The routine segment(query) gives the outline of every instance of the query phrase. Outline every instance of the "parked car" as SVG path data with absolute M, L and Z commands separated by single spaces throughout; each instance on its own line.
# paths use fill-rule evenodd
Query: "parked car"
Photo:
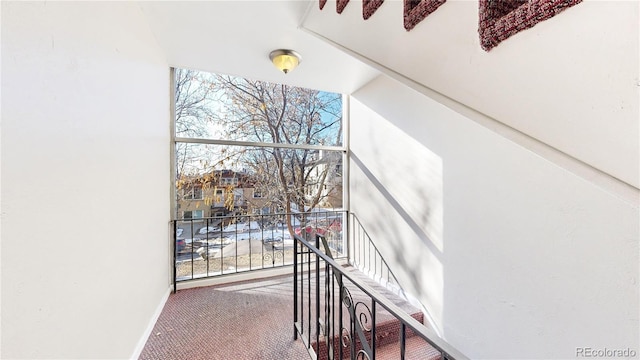
M 202 235 L 204 235 L 208 233 L 212 233 L 219 232 L 221 231 L 220 227 L 208 226 L 209 227 L 204 227 L 200 229 L 199 229 L 198 233 Z
M 227 233 L 226 236 L 228 236 L 232 241 L 257 240 L 261 239 L 262 237 L 262 232 L 259 230 L 251 230 L 251 232 L 247 231 L 240 232 L 236 233 Z
M 237 232 L 260 231 L 261 229 L 260 225 L 255 221 L 249 221 L 251 222 L 246 222 L 231 224 L 227 226 L 222 229 L 223 232 Z
M 286 248 L 292 248 L 295 242 L 294 239 L 286 230 L 282 236 L 278 236 L 279 240 L 279 241 L 271 243 L 274 249 L 279 250 Z
M 218 248 L 223 247 L 232 243 L 231 239 L 227 237 L 221 237 L 223 238 L 217 237 L 219 238 L 207 239 L 200 239 L 199 241 L 195 241 L 196 246 L 214 248 Z
M 185 249 L 186 243 L 184 238 L 179 238 L 177 239 L 176 240 L 176 251 L 179 252 Z
M 265 244 L 268 243 L 280 242 L 284 240 L 283 239 L 281 236 L 277 236 L 273 237 L 265 237 L 263 240 L 263 241 Z

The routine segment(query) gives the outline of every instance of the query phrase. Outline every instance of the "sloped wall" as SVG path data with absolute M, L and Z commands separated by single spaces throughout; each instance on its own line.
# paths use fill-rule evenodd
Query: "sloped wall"
M 138 8 L 132 3 L 99 2 L 2 2 L 2 263 L 2 332 L 1 357 L 9 359 L 100 359 L 121 359 L 131 357 L 158 307 L 170 288 L 170 266 L 168 228 L 169 212 L 169 70 Z
M 352 0 L 340 15 L 332 11 L 311 9 L 302 27 L 387 74 L 352 94 L 350 117 L 350 174 L 351 210 L 356 213 L 405 286 L 427 306 L 446 339 L 472 358 L 508 359 L 575 358 L 580 348 L 633 350 L 639 353 L 638 330 L 640 214 L 638 208 L 639 167 L 638 2 L 587 0 L 530 29 L 514 35 L 487 53 L 479 46 L 477 2 L 449 0 L 408 33 L 402 27 L 402 1 L 386 1 L 369 20 L 362 20 L 360 2 Z M 324 9 L 334 8 L 330 0 Z
M 356 53 L 376 64 L 444 95 L 598 169 L 635 187 L 640 188 L 640 167 L 638 83 L 639 79 L 639 3 L 635 1 L 608 1 L 586 0 L 549 19 L 511 37 L 489 52 L 482 50 L 478 33 L 478 1 L 448 0 L 408 33 L 403 27 L 403 1 L 387 1 L 366 21 L 362 19 L 362 1 L 350 1 L 341 15 L 335 12 L 335 2 L 329 1 L 323 10 L 313 7 L 303 24 L 304 28 Z
M 449 342 L 471 358 L 498 359 L 574 359 L 578 348 L 639 350 L 638 293 L 640 218 L 637 201 L 626 200 L 573 174 L 433 100 L 385 77 L 381 77 L 353 94 L 350 107 L 351 135 L 350 195 L 351 210 L 356 213 L 404 286 L 424 303 Z

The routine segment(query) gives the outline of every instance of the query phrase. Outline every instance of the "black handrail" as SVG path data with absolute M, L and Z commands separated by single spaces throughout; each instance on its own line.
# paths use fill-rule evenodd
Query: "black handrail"
M 334 336 L 327 336 L 336 332 L 335 313 L 339 311 L 339 329 L 340 345 L 337 357 L 341 360 L 343 348 L 349 347 L 351 359 L 362 358 L 375 360 L 376 338 L 376 306 L 381 306 L 400 322 L 402 330 L 399 337 L 401 358 L 404 359 L 406 343 L 406 327 L 441 353 L 441 359 L 467 359 L 466 356 L 438 336 L 374 289 L 346 272 L 334 259 L 320 250 L 321 235 L 316 235 L 316 246 L 299 236 L 295 236 L 294 257 L 294 339 L 300 336 L 313 358 L 320 359 L 322 353 L 328 360 L 336 357 L 334 346 Z M 311 270 L 311 261 L 315 261 L 315 313 L 315 344 L 311 343 L 311 278 L 314 274 Z M 325 268 L 325 324 L 320 321 L 320 268 Z M 350 291 L 345 284 L 345 279 L 362 291 L 371 301 L 370 307 L 361 301 L 355 302 Z M 333 291 L 333 278 L 338 282 L 340 293 L 340 305 L 335 308 L 335 298 L 330 295 Z M 349 317 L 349 330 L 343 326 L 343 305 L 347 308 Z M 321 352 L 320 335 L 321 331 L 327 339 L 325 352 Z M 307 329 L 304 325 L 305 291 L 308 303 L 307 314 Z M 307 289 L 305 289 L 305 258 L 307 262 Z M 358 312 L 358 306 L 364 307 L 363 312 Z M 356 345 L 362 348 L 357 351 Z

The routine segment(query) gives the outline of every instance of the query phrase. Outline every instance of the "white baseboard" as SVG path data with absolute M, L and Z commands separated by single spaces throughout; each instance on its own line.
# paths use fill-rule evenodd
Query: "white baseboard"
M 162 298 L 150 320 L 148 325 L 137 344 L 130 358 L 133 360 L 137 360 L 140 356 L 148 339 L 152 332 L 154 327 L 158 320 L 172 290 L 172 286 L 170 286 L 165 293 Z
M 252 271 L 244 271 L 220 276 L 202 277 L 204 278 L 178 282 L 177 285 L 177 290 L 181 290 L 193 288 L 211 286 L 243 281 L 254 280 L 276 276 L 291 274 L 293 273 L 292 265 L 285 265 L 285 266 L 268 269 L 264 269 Z

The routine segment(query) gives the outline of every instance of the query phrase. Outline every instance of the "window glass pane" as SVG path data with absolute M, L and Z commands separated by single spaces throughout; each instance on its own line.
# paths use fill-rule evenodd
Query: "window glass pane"
M 176 69 L 176 115 L 176 136 L 181 137 L 285 144 L 342 146 L 342 96 L 338 94 L 241 78 L 182 69 Z
M 343 183 L 342 168 L 345 152 L 342 133 L 342 96 L 338 94 L 183 69 L 175 69 L 175 215 L 177 219 L 175 236 L 176 276 L 178 281 L 260 268 L 282 266 L 293 262 L 293 235 L 311 238 L 317 234 L 323 234 L 333 249 L 343 254 L 344 244 L 342 225 L 345 214 L 343 210 Z
M 205 217 L 220 215 L 228 216 L 261 213 L 303 212 L 321 208 L 330 209 L 342 209 L 342 152 L 334 151 L 303 149 L 286 149 L 274 147 L 246 147 L 206 144 L 195 144 L 177 143 L 176 150 L 176 194 L 185 194 L 184 189 L 199 189 L 198 199 L 178 195 L 177 203 L 178 213 L 192 211 L 194 219 L 198 210 Z

